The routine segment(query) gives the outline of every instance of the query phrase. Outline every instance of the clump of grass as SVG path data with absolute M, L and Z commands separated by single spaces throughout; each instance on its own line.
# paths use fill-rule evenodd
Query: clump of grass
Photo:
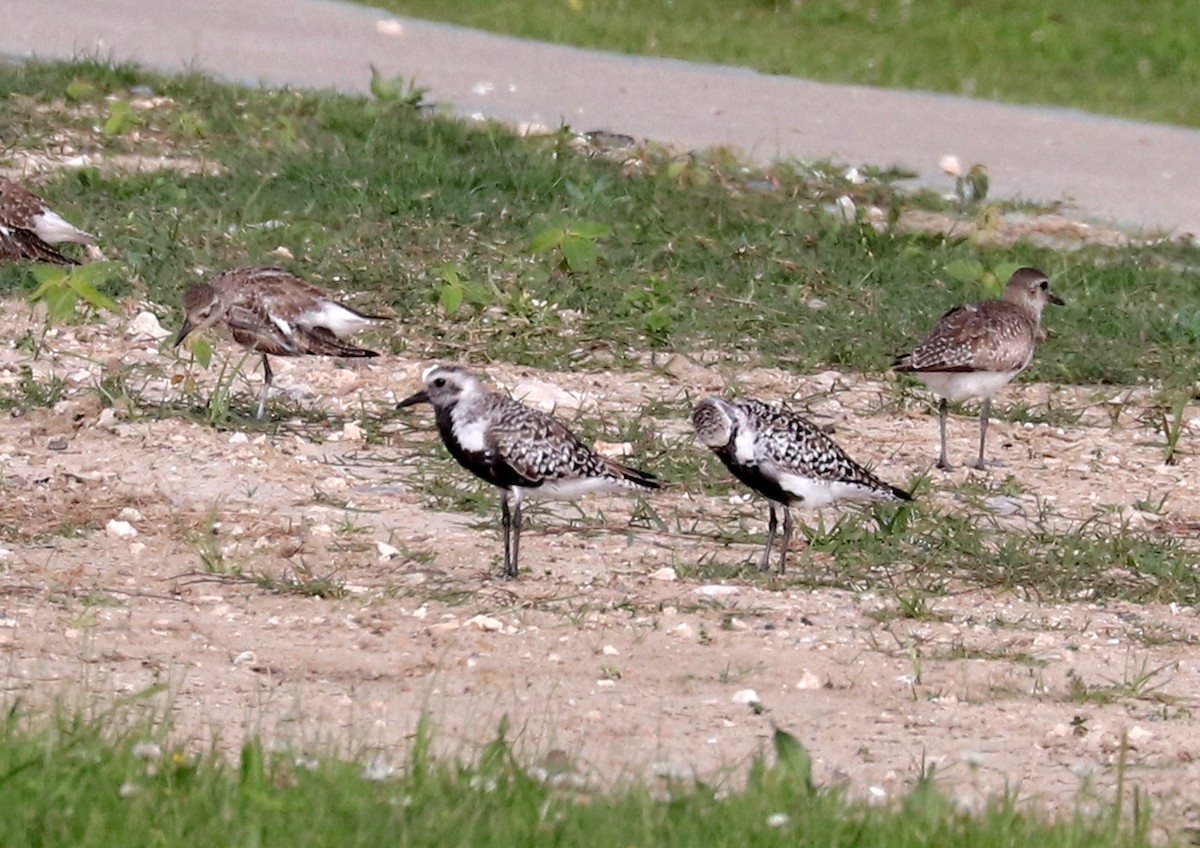
M 886 805 L 869 805 L 815 782 L 812 757 L 793 735 L 776 729 L 771 752 L 755 758 L 744 787 L 715 787 L 676 778 L 659 787 L 631 781 L 611 790 L 587 786 L 567 759 L 547 757 L 545 766 L 527 767 L 514 753 L 503 722 L 496 739 L 481 748 L 474 762 L 445 762 L 433 757 L 430 725 L 422 723 L 406 756 L 376 750 L 354 761 L 247 740 L 232 761 L 211 750 L 196 754 L 172 742 L 150 722 L 67 718 L 37 722 L 14 710 L 5 717 L 0 747 L 0 803 L 6 811 L 4 831 L 10 844 L 114 846 L 162 844 L 292 846 L 300 842 L 344 846 L 410 844 L 621 846 L 648 844 L 760 845 L 835 844 L 851 832 L 856 846 L 886 846 L 1012 844 L 1050 846 L 1149 846 L 1145 804 L 1130 816 L 1116 797 L 1106 815 L 1065 817 L 1057 822 L 1030 811 L 1012 795 L 992 800 L 979 814 L 964 813 L 938 786 L 931 769 L 923 769 L 910 793 Z

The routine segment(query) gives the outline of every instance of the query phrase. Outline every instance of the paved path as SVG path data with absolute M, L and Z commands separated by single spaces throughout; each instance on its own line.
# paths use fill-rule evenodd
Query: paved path
M 1200 235 L 1200 131 L 1091 116 L 1066 110 L 1009 106 L 949 96 L 825 84 L 671 60 L 636 58 L 532 42 L 394 16 L 377 10 L 325 0 L 0 0 L 0 55 L 54 57 L 87 55 L 137 61 L 159 69 L 196 68 L 230 80 L 366 91 L 371 63 L 387 76 L 401 75 L 428 89 L 430 98 L 467 115 L 480 114 L 514 122 L 567 123 L 577 130 L 605 129 L 692 147 L 732 145 L 760 159 L 831 157 L 849 164 L 903 165 L 917 171 L 926 182 L 950 188 L 950 180 L 939 173 L 938 160 L 945 153 L 988 166 L 993 196 L 1074 201 L 1086 215 L 1135 229 L 1160 228 Z

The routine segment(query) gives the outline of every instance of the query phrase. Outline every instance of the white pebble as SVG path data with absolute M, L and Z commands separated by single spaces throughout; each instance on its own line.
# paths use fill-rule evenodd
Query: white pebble
M 677 573 L 673 567 L 664 567 L 650 574 L 650 579 L 667 582 L 669 582 L 677 580 Z
M 820 678 L 809 670 L 805 670 L 802 674 L 800 679 L 796 684 L 796 688 L 802 690 L 810 690 L 819 689 L 823 686 Z
M 619 656 L 620 653 L 618 649 L 612 645 L 608 644 L 603 646 L 602 651 L 603 654 L 609 656 Z
M 155 314 L 143 310 L 127 325 L 126 334 L 135 339 L 159 341 L 171 335 L 171 331 L 164 329 Z
M 138 531 L 129 522 L 116 519 L 110 519 L 106 525 L 106 533 L 109 537 L 128 540 L 134 538 L 138 535 Z
M 477 615 L 466 621 L 466 626 L 475 628 L 482 631 L 491 632 L 502 630 L 503 626 L 501 621 L 493 617 L 482 615 Z
M 376 546 L 379 556 L 381 562 L 392 560 L 399 556 L 400 550 L 386 542 L 381 541 L 377 541 Z
M 735 692 L 731 699 L 733 703 L 742 705 L 760 703 L 760 699 L 756 691 L 752 689 L 745 689 Z
M 738 587 L 725 585 L 717 585 L 705 585 L 697 588 L 694 592 L 711 597 L 726 597 L 736 594 L 740 591 Z

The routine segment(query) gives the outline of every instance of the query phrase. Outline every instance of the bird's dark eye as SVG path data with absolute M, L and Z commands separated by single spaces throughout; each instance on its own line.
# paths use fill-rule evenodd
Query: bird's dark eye
M 445 386 L 446 382 L 445 378 L 438 377 L 433 382 L 433 387 L 440 388 Z
M 1044 291 L 1048 290 L 1048 281 L 1043 279 L 1040 283 L 1040 290 Z

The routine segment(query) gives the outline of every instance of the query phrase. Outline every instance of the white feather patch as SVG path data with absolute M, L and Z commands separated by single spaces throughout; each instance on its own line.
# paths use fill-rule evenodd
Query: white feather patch
M 757 433 L 743 421 L 741 422 L 734 440 L 734 455 L 738 463 L 745 465 L 756 465 Z
M 297 317 L 298 325 L 307 329 L 312 329 L 318 327 L 324 327 L 340 338 L 375 323 L 371 320 L 333 301 L 323 301 L 319 309 L 305 311 Z
M 983 399 L 992 397 L 1011 381 L 1018 374 L 1019 370 L 1008 371 L 944 372 L 925 372 L 916 374 L 934 393 L 951 401 L 958 402 L 973 398 Z
M 542 486 L 528 489 L 527 494 L 530 498 L 562 500 L 573 500 L 592 493 L 622 490 L 628 488 L 615 479 L 607 478 L 574 478 L 561 480 L 546 481 Z
M 94 240 L 91 236 L 68 222 L 56 213 L 50 210 L 44 210 L 41 214 L 33 218 L 33 232 L 44 241 L 51 244 L 66 242 L 89 243 Z
M 454 435 L 464 450 L 471 452 L 484 452 L 487 448 L 486 436 L 489 428 L 487 419 L 482 417 L 463 421 L 456 416 L 453 429 Z
M 839 481 L 828 481 L 792 474 L 780 474 L 778 483 L 787 492 L 803 500 L 802 507 L 808 509 L 817 509 L 842 500 L 855 500 L 859 501 L 880 499 L 884 496 L 863 485 Z

